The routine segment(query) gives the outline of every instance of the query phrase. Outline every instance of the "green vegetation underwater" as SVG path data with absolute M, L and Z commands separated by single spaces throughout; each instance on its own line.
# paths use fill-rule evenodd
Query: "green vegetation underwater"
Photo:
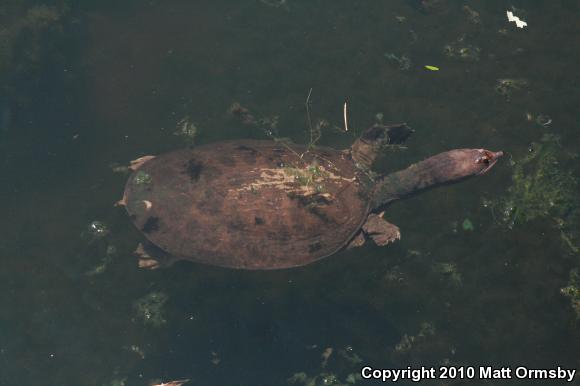
M 580 369 L 580 241 L 579 156 L 580 54 L 580 3 L 574 0 L 453 1 L 449 0 L 362 1 L 358 0 L 165 0 L 92 1 L 88 0 L 1 0 L 0 7 L 0 180 L 0 385 L 140 386 L 187 380 L 186 385 L 344 385 L 381 383 L 360 378 L 363 365 L 386 369 L 428 366 L 478 366 Z M 404 145 L 387 147 L 377 163 L 377 171 L 393 171 L 437 153 L 459 147 L 489 148 L 507 153 L 489 174 L 389 205 L 384 217 L 401 228 L 401 240 L 385 248 L 368 243 L 301 268 L 272 271 L 233 270 L 185 262 L 160 270 L 139 270 L 133 251 L 143 237 L 116 201 L 122 197 L 129 161 L 145 155 L 224 140 L 273 138 L 283 141 L 347 149 L 359 133 L 375 123 L 406 123 L 416 131 Z M 557 381 L 432 379 L 423 384 L 444 385 L 483 384 L 490 385 L 557 384 Z M 247 126 L 232 117 L 232 111 L 251 112 L 256 124 Z M 343 103 L 348 102 L 348 132 L 344 131 Z M 507 19 L 507 10 L 527 24 L 523 26 Z

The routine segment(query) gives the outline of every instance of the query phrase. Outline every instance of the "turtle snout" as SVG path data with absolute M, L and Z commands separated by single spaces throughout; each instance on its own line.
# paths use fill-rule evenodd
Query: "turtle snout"
M 479 157 L 476 159 L 476 163 L 481 165 L 482 169 L 476 174 L 484 174 L 488 171 L 494 166 L 498 159 L 504 155 L 503 151 L 493 152 L 485 149 L 481 149 Z

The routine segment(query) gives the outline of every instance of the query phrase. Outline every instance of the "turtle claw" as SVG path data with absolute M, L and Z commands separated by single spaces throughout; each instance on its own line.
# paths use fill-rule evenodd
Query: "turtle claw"
M 152 270 L 160 268 L 160 262 L 152 257 L 146 250 L 143 244 L 139 243 L 134 253 L 139 259 L 138 264 L 139 268 L 150 269 Z
M 125 193 L 120 201 L 119 199 L 114 205 L 115 207 L 122 206 L 126 206 L 127 204 L 127 197 Z
M 384 246 L 395 241 L 400 239 L 401 237 L 399 228 L 383 219 L 384 212 L 377 214 L 370 214 L 362 228 L 364 233 L 368 235 L 378 246 Z

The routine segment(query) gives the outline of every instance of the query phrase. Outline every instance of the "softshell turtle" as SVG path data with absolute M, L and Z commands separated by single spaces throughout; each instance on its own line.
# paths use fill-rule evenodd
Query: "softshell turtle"
M 123 200 L 121 200 L 134 223 L 150 242 L 138 248 L 141 267 L 156 268 L 161 259 L 182 259 L 231 268 L 252 269 L 276 269 L 302 266 L 331 255 L 348 246 L 359 246 L 368 236 L 378 245 L 385 245 L 400 238 L 399 228 L 383 219 L 382 209 L 392 201 L 435 186 L 458 181 L 487 172 L 503 154 L 482 149 L 456 149 L 439 154 L 400 171 L 377 177 L 370 169 L 383 144 L 403 141 L 411 131 L 405 124 L 389 126 L 375 125 L 369 129 L 347 150 L 341 151 L 326 147 L 310 147 L 264 140 L 243 140 L 222 142 L 140 158 L 132 163 L 133 172 L 126 184 Z

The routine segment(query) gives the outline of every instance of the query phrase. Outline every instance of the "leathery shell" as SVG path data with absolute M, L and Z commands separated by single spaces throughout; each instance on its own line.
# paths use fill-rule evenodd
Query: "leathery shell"
M 175 257 L 218 266 L 249 269 L 273 269 L 301 266 L 333 254 L 347 244 L 359 230 L 368 213 L 368 200 L 357 177 L 357 170 L 347 153 L 329 148 L 317 147 L 307 152 L 304 146 L 295 145 L 287 146 L 271 141 L 248 140 L 218 143 L 165 153 L 145 162 L 129 178 L 125 188 L 126 209 L 137 227 L 151 242 Z

